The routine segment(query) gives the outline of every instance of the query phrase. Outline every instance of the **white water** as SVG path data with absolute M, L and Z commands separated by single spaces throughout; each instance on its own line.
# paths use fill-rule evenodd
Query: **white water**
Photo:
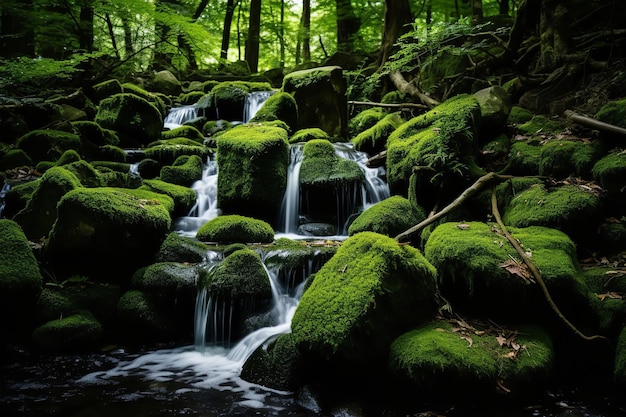
M 246 97 L 244 108 L 243 119 L 243 123 L 248 123 L 256 114 L 268 98 L 276 92 L 276 89 L 271 91 L 258 91 L 249 93 Z
M 282 227 L 282 232 L 286 234 L 296 234 L 299 223 L 299 201 L 300 195 L 299 172 L 303 157 L 303 144 L 293 144 L 290 149 L 290 164 L 288 168 L 287 183 L 286 189 L 281 206 L 280 219 L 279 223 Z
M 5 198 L 7 193 L 10 189 L 11 188 L 10 184 L 5 182 L 0 190 L 0 219 L 3 218 L 3 213 L 5 205 Z
M 193 119 L 198 117 L 198 108 L 194 105 L 188 105 L 170 109 L 164 121 L 164 129 L 173 129 L 180 126 L 185 122 Z

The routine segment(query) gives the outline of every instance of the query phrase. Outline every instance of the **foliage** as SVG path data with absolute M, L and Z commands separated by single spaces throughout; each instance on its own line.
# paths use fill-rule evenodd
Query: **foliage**
M 0 89 L 21 84 L 33 84 L 45 86 L 59 80 L 68 80 L 83 70 L 79 67 L 91 59 L 96 57 L 101 54 L 75 54 L 67 60 L 57 60 L 50 58 L 44 58 L 40 57 L 36 58 L 22 57 L 12 60 L 0 60 Z

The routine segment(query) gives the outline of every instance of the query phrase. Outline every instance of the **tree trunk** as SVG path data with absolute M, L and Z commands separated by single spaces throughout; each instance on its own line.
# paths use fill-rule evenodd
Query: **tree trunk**
M 303 27 L 302 50 L 303 58 L 304 62 L 311 62 L 310 47 L 310 35 L 311 13 L 311 9 L 310 0 L 303 0 L 303 17 L 302 21 Z
M 361 23 L 359 18 L 355 14 L 350 0 L 336 0 L 337 36 L 337 50 L 344 52 L 352 52 L 353 48 L 354 36 L 359 30 Z
M 539 63 L 539 70 L 549 70 L 560 64 L 561 59 L 570 51 L 571 35 L 569 28 L 569 11 L 564 0 L 542 0 L 541 5 L 540 26 L 541 38 L 541 57 Z
M 107 27 L 111 41 L 112 46 L 115 52 L 115 55 L 118 60 L 121 59 L 121 58 L 117 44 L 116 38 L 115 36 L 113 24 L 109 13 L 105 13 L 105 19 L 107 26 Z
M 285 63 L 285 40 L 284 35 L 285 21 L 284 16 L 285 18 L 284 8 L 285 10 L 285 1 L 281 0 L 280 23 L 280 30 L 279 34 L 280 46 L 280 63 L 279 67 L 284 69 Z
M 134 54 L 134 48 L 131 29 L 129 20 L 126 16 L 122 18 L 122 23 L 124 34 L 124 45 L 125 57 L 128 58 Z
M 94 21 L 94 11 L 92 7 L 82 7 L 81 6 L 79 19 L 80 23 L 80 29 L 79 44 L 81 49 L 89 53 L 93 52 L 94 36 L 94 29 L 93 25 Z M 89 4 L 91 6 L 90 1 Z
M 262 0 L 251 0 L 250 7 L 248 35 L 245 52 L 245 59 L 252 73 L 257 73 L 258 68 L 260 33 L 261 6 Z
M 481 22 L 483 19 L 483 4 L 482 0 L 471 0 L 472 2 L 472 23 L 475 24 Z
M 510 11 L 510 5 L 509 0 L 500 0 L 498 1 L 499 7 L 499 14 L 504 16 L 508 16 Z
M 234 11 L 237 4 L 236 4 L 234 0 L 227 0 L 226 12 L 225 14 L 223 27 L 221 48 L 220 55 L 220 59 L 226 60 L 227 58 L 230 41 L 230 35 L 233 17 L 234 17 Z
M 405 33 L 410 29 L 410 25 L 413 21 L 413 17 L 411 13 L 410 5 L 408 0 L 386 0 L 384 5 L 385 9 L 384 18 L 384 24 L 382 40 L 378 63 L 379 68 L 384 64 L 392 53 L 396 42 L 400 36 Z

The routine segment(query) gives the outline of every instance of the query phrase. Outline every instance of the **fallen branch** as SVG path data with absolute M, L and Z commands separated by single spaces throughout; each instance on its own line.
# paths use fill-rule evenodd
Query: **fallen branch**
M 536 281 L 539 285 L 548 303 L 552 309 L 557 315 L 576 335 L 585 340 L 603 340 L 611 344 L 610 340 L 604 336 L 598 335 L 588 336 L 584 334 L 579 330 L 564 316 L 555 303 L 552 298 L 539 270 L 535 264 L 526 254 L 526 253 L 519 243 L 508 231 L 501 218 L 498 208 L 495 186 L 493 187 L 491 198 L 492 213 L 501 231 L 508 241 L 515 249 L 520 257 L 531 272 Z
M 465 201 L 489 185 L 502 182 L 514 178 L 514 176 L 508 175 L 501 175 L 494 172 L 491 172 L 481 177 L 452 202 L 440 211 L 424 220 L 418 224 L 399 234 L 395 238 L 399 243 L 414 233 L 433 223 L 460 206 Z
M 392 71 L 389 75 L 390 79 L 398 90 L 402 93 L 407 94 L 415 99 L 420 101 L 429 107 L 434 107 L 440 104 L 438 101 L 428 96 L 420 91 L 416 85 L 408 82 L 399 71 Z
M 590 128 L 595 129 L 609 133 L 617 134 L 621 136 L 626 136 L 626 129 L 618 126 L 603 122 L 593 118 L 579 114 L 574 111 L 570 110 L 565 110 L 564 115 L 568 121 L 582 125 Z
M 380 167 L 385 165 L 387 151 L 385 150 L 369 158 L 366 162 L 366 166 L 370 168 Z
M 395 108 L 399 109 L 408 108 L 414 108 L 427 110 L 427 109 L 431 108 L 423 104 L 411 103 L 385 103 L 362 101 L 348 101 L 348 105 L 352 105 L 369 106 L 385 108 Z

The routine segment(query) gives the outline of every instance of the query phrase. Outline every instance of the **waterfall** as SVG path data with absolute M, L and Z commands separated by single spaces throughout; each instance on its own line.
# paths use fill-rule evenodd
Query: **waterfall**
M 287 183 L 286 190 L 282 201 L 280 213 L 279 223 L 282 227 L 282 231 L 287 234 L 293 234 L 297 233 L 299 222 L 299 202 L 300 196 L 299 173 L 303 155 L 303 144 L 295 144 L 290 147 L 290 163 L 288 168 Z
M 4 212 L 6 194 L 7 194 L 11 187 L 10 184 L 5 182 L 2 187 L 0 191 L 0 219 L 4 218 L 3 217 L 3 210 Z
M 248 123 L 252 119 L 268 98 L 276 92 L 276 89 L 271 91 L 260 91 L 252 92 L 248 93 L 245 100 L 243 116 L 243 123 Z
M 198 117 L 198 107 L 195 105 L 188 105 L 170 109 L 164 121 L 164 129 L 173 129 L 182 125 L 186 121 L 194 119 Z
M 175 221 L 174 230 L 178 233 L 185 236 L 194 237 L 201 226 L 208 221 L 218 216 L 220 213 L 217 207 L 217 162 L 213 159 L 209 159 L 205 165 L 203 172 L 202 178 L 192 184 L 192 188 L 196 193 L 196 202 L 187 215 L 179 218 Z

